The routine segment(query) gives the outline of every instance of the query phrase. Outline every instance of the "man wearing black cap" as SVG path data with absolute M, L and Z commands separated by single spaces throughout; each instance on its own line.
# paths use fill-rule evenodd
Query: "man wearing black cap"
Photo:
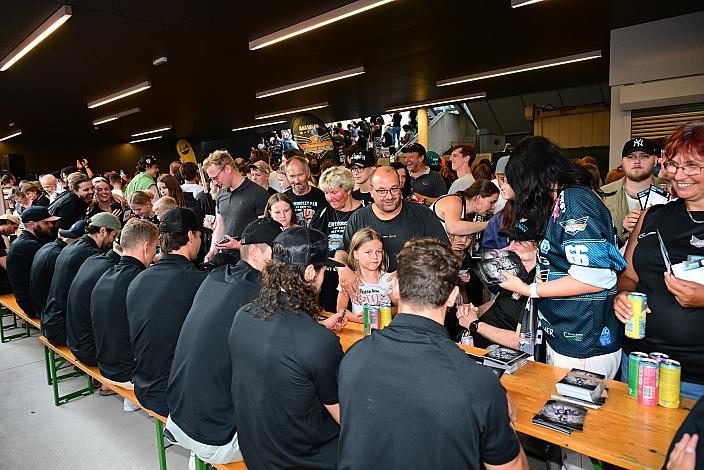
M 157 263 L 137 276 L 128 288 L 126 301 L 128 322 L 135 363 L 132 379 L 136 396 L 144 407 L 166 417 L 169 412 L 166 396 L 166 391 L 175 348 L 182 325 L 191 307 L 196 292 L 206 277 L 206 273 L 197 269 L 193 262 L 199 253 L 203 228 L 193 211 L 187 208 L 175 208 L 167 212 L 159 225 L 161 256 Z
M 422 144 L 415 143 L 404 147 L 401 150 L 404 155 L 405 163 L 411 178 L 411 183 L 412 189 L 417 200 L 422 203 L 429 206 L 439 198 L 447 193 L 447 187 L 445 181 L 439 173 L 432 170 L 425 162 L 426 154 L 426 150 Z
M 338 337 L 319 323 L 316 318 L 320 311 L 317 296 L 322 283 L 326 265 L 340 265 L 329 258 L 327 237 L 319 231 L 305 227 L 296 227 L 283 232 L 273 241 L 272 260 L 265 269 L 260 296 L 254 303 L 238 310 L 229 335 L 229 352 L 232 362 L 232 399 L 234 406 L 234 421 L 237 425 L 241 450 L 248 467 L 253 469 L 286 468 L 331 469 L 336 467 L 340 409 L 337 391 L 337 370 L 343 354 Z M 345 326 L 343 316 L 340 326 Z
M 227 339 L 235 314 L 240 307 L 252 301 L 258 293 L 261 283 L 261 271 L 271 258 L 271 244 L 282 231 L 282 225 L 270 218 L 261 218 L 252 222 L 244 228 L 241 238 L 241 260 L 235 265 L 225 265 L 210 272 L 198 290 L 184 322 L 176 345 L 167 392 L 167 400 L 170 414 L 167 422 L 165 435 L 172 441 L 196 454 L 210 464 L 227 463 L 242 459 L 239 449 L 231 393 L 231 365 Z
M 369 181 L 375 165 L 375 160 L 373 155 L 368 151 L 360 151 L 352 154 L 349 158 L 348 168 L 352 171 L 353 177 L 355 181 L 355 186 L 351 196 L 355 199 L 363 201 L 367 204 L 373 203 L 373 199 L 369 189 Z
M 57 239 L 52 242 L 46 244 L 41 248 L 37 252 L 32 263 L 30 278 L 30 294 L 36 311 L 40 312 L 45 308 L 54 272 L 56 260 L 61 251 L 67 246 L 75 242 L 85 234 L 86 220 L 82 219 L 73 224 L 69 230 L 58 229 L 59 235 Z
M 85 229 L 85 234 L 75 243 L 64 248 L 56 259 L 55 267 L 47 299 L 46 305 L 41 314 L 41 320 L 43 335 L 53 344 L 66 345 L 66 309 L 69 290 L 78 270 L 85 260 L 93 255 L 103 253 L 109 249 L 121 229 L 120 221 L 112 214 L 100 213 L 93 216 Z
M 653 173 L 657 160 L 658 151 L 655 143 L 648 139 L 642 138 L 634 138 L 625 143 L 622 153 L 622 167 L 626 176 L 600 188 L 604 193 L 604 202 L 611 214 L 613 222 L 617 229 L 617 234 L 622 241 L 626 240 L 638 221 L 642 208 L 639 201 L 638 193 L 649 188 L 655 181 Z
M 144 190 L 152 192 L 152 204 L 159 198 L 159 194 L 156 181 L 160 171 L 157 159 L 151 155 L 144 155 L 139 160 L 137 166 L 139 173 L 134 176 L 124 191 L 125 199 L 130 202 L 130 196 L 136 191 L 142 191 Z
M 60 194 L 47 208 L 51 214 L 60 218 L 55 225 L 57 229 L 69 229 L 77 221 L 85 217 L 86 211 L 90 203 L 92 203 L 94 194 L 94 187 L 92 181 L 86 174 L 79 172 L 73 172 L 67 178 L 68 190 Z
M 51 239 L 53 234 L 53 225 L 60 217 L 52 216 L 44 206 L 33 206 L 24 210 L 21 217 L 25 228 L 22 233 L 10 246 L 6 262 L 8 278 L 19 307 L 28 315 L 32 317 L 39 317 L 40 311 L 35 310 L 31 297 L 30 286 L 30 273 L 33 259 L 39 249 Z

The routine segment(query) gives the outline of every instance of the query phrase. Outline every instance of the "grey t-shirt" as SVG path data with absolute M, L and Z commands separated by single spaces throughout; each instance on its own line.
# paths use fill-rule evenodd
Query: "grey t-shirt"
M 458 192 L 463 191 L 470 187 L 475 181 L 475 180 L 471 173 L 468 173 L 463 176 L 455 180 L 451 185 L 447 193 L 448 194 L 454 194 Z
M 226 188 L 221 189 L 218 193 L 216 201 L 216 207 L 217 211 L 222 217 L 224 229 L 224 234 L 234 237 L 239 238 L 243 230 L 248 224 L 264 214 L 265 209 L 269 194 L 265 189 L 247 179 L 245 179 L 238 187 L 233 190 Z

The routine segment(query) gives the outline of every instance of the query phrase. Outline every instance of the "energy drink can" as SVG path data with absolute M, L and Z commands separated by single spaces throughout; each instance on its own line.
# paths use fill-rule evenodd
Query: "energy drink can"
M 658 406 L 658 389 L 659 367 L 659 363 L 651 359 L 643 359 L 639 361 L 638 384 L 638 403 L 647 406 Z
M 467 346 L 474 347 L 474 344 L 473 337 L 467 329 L 462 335 L 460 340 L 460 344 Z
M 633 314 L 631 318 L 626 321 L 625 328 L 625 335 L 630 338 L 635 339 L 642 339 L 645 335 L 647 299 L 647 295 L 641 293 L 633 292 L 627 295 L 627 299 L 631 303 Z
M 392 315 L 391 306 L 389 305 L 385 305 L 380 308 L 380 328 L 384 328 L 389 325 L 392 319 Z
M 679 362 L 671 359 L 665 359 L 660 362 L 659 373 L 659 405 L 668 408 L 679 408 L 680 398 L 681 366 Z
M 629 355 L 628 364 L 628 391 L 629 395 L 636 398 L 638 397 L 639 371 L 639 364 L 640 360 L 647 359 L 648 355 L 642 352 L 633 352 Z
M 649 358 L 659 363 L 669 358 L 670 357 L 666 354 L 658 352 L 654 352 L 650 354 L 649 353 Z
M 369 306 L 365 305 L 363 308 L 364 326 L 364 330 L 366 335 L 370 335 L 374 329 L 380 329 L 380 311 L 379 307 L 373 306 Z

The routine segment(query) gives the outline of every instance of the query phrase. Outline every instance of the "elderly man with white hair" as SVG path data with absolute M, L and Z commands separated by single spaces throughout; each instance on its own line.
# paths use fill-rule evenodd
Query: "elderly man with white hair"
M 50 203 L 54 201 L 58 195 L 57 188 L 57 179 L 51 174 L 44 174 L 39 179 L 40 183 L 44 191 L 49 199 Z

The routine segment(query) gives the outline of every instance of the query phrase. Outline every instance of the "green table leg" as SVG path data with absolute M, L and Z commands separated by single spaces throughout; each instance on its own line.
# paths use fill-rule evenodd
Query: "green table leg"
M 163 433 L 163 424 L 159 419 L 154 418 L 155 425 L 156 429 L 156 443 L 159 461 L 160 470 L 167 470 L 167 466 Z

